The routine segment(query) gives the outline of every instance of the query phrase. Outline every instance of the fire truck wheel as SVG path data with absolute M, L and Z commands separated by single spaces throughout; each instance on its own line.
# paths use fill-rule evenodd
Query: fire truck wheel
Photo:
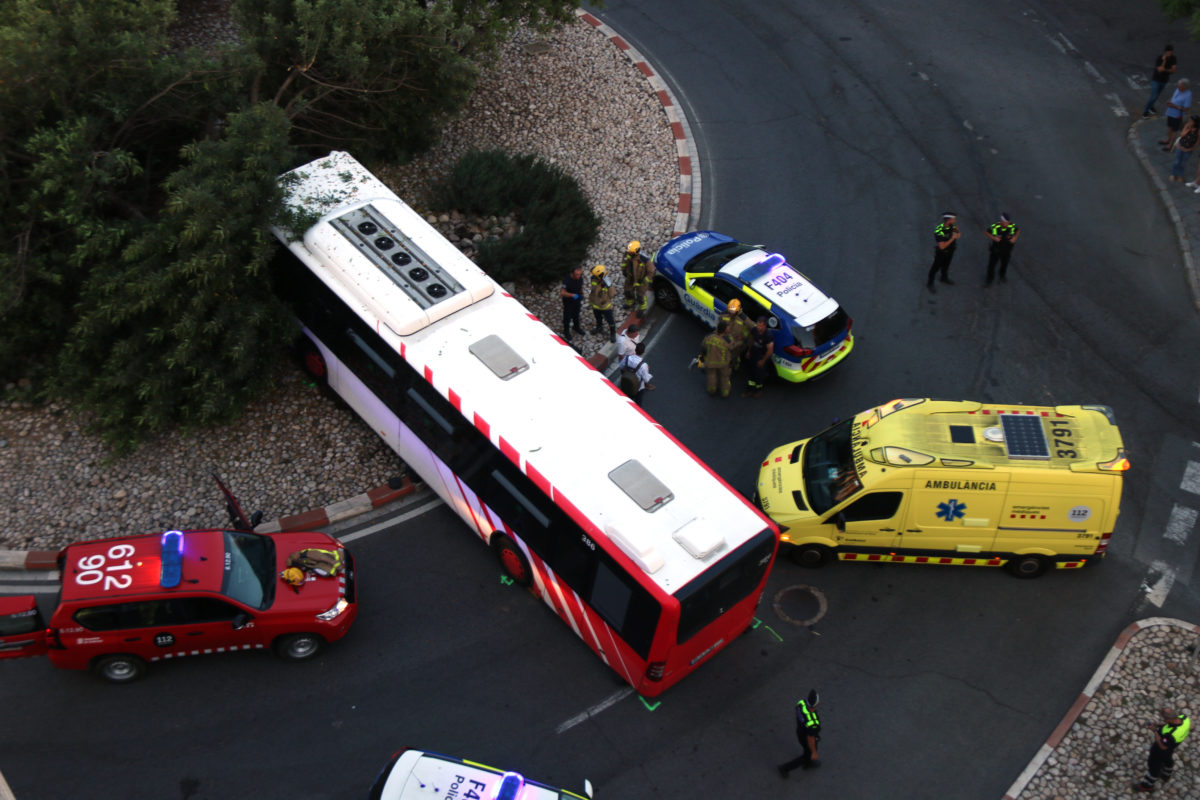
M 1040 576 L 1050 567 L 1050 561 L 1043 556 L 1033 554 L 1014 557 L 1008 562 L 1007 566 L 1011 574 L 1017 577 L 1026 579 Z
M 146 667 L 144 660 L 137 656 L 129 654 L 112 654 L 101 657 L 94 662 L 93 668 L 100 677 L 112 683 L 127 683 L 137 680 L 145 673 Z
M 292 661 L 303 661 L 314 657 L 322 650 L 325 643 L 324 639 L 319 635 L 310 633 L 299 633 L 282 636 L 275 640 L 273 647 L 276 655 L 285 660 Z
M 515 583 L 523 587 L 529 587 L 532 582 L 532 573 L 527 558 L 517 545 L 509 538 L 501 534 L 494 534 L 494 548 L 504 571 Z
M 790 555 L 794 562 L 804 567 L 815 568 L 823 566 L 833 559 L 833 552 L 829 547 L 817 544 L 808 544 L 792 547 Z

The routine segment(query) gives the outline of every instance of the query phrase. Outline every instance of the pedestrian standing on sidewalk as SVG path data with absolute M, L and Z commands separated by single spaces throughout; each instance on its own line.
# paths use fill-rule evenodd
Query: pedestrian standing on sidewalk
M 1185 166 L 1192 153 L 1196 148 L 1200 137 L 1200 116 L 1192 115 L 1185 124 L 1175 145 L 1175 154 L 1171 168 L 1169 178 L 1173 182 L 1183 182 Z
M 809 692 L 807 698 L 796 702 L 796 733 L 802 749 L 802 755 L 777 767 L 783 778 L 787 778 L 792 770 L 798 767 L 806 769 L 820 766 L 817 749 L 817 744 L 820 738 L 821 724 L 816 710 L 819 703 L 819 693 L 814 689 Z
M 1006 212 L 1000 215 L 1000 220 L 992 225 L 985 233 L 992 241 L 989 247 L 989 256 L 985 286 L 991 286 L 994 281 L 997 263 L 999 267 L 999 278 L 1002 282 L 1006 281 L 1006 273 L 1011 256 L 1013 248 L 1020 235 L 1020 230 Z
M 582 267 L 576 267 L 564 278 L 560 291 L 563 307 L 563 325 L 565 339 L 569 344 L 572 340 L 571 330 L 573 325 L 576 333 L 583 334 L 583 329 L 580 322 L 580 314 L 582 303 L 583 282 L 582 277 Z
M 1146 726 L 1152 730 L 1152 742 L 1149 750 L 1147 770 L 1141 781 L 1132 785 L 1135 791 L 1154 792 L 1156 781 L 1161 779 L 1164 783 L 1170 780 L 1174 769 L 1173 752 L 1186 738 L 1190 731 L 1191 719 L 1172 708 L 1164 708 L 1160 710 L 1161 724 L 1151 722 Z
M 940 282 L 950 285 L 954 283 L 948 277 L 948 270 L 956 248 L 956 244 L 961 234 L 956 224 L 956 214 L 952 212 L 944 212 L 940 223 L 936 227 L 934 232 L 935 240 L 935 250 L 934 259 L 929 271 L 927 282 L 927 288 L 931 293 L 936 292 L 934 285 L 934 278 L 940 271 Z
M 1167 128 L 1166 138 L 1159 142 L 1164 152 L 1170 151 L 1183 126 L 1183 120 L 1190 110 L 1192 102 L 1192 93 L 1190 89 L 1190 82 L 1185 78 L 1181 78 L 1177 83 L 1177 87 L 1169 102 L 1165 113 Z
M 1151 83 L 1151 93 L 1142 115 L 1143 118 L 1148 118 L 1157 114 L 1155 104 L 1173 74 L 1177 69 L 1177 62 L 1172 44 L 1167 44 L 1162 54 L 1158 56 L 1152 72 Z

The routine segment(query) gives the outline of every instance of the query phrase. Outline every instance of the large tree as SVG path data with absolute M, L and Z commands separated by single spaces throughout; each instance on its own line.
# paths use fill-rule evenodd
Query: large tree
M 431 142 L 443 121 L 463 103 L 473 85 L 476 65 L 521 18 L 542 26 L 568 17 L 578 0 L 234 0 L 242 38 L 225 46 L 187 49 L 173 46 L 168 33 L 176 17 L 176 0 L 7 0 L 0 4 L 0 312 L 0 382 L 30 376 L 43 395 L 66 395 L 94 413 L 97 426 L 119 445 L 171 424 L 199 425 L 230 417 L 269 377 L 276 360 L 283 310 L 268 290 L 262 267 L 273 246 L 266 227 L 282 211 L 273 176 L 295 164 L 333 149 L 352 149 L 360 158 L 403 160 Z

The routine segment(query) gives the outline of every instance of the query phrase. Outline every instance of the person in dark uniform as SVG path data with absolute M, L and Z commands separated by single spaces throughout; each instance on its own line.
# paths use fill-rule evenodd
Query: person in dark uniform
M 999 222 L 993 223 L 985 233 L 992 241 L 989 247 L 989 256 L 985 286 L 991 286 L 995 277 L 997 263 L 999 266 L 999 278 L 1002 282 L 1006 281 L 1006 272 L 1011 256 L 1013 248 L 1020 235 L 1020 230 L 1011 220 L 1007 213 L 1001 213 Z
M 956 224 L 956 214 L 952 212 L 945 212 L 942 216 L 942 220 L 936 227 L 934 232 L 936 248 L 933 261 L 928 275 L 927 286 L 930 292 L 936 292 L 934 285 L 934 278 L 940 271 L 940 282 L 950 285 L 954 283 L 948 277 L 948 270 L 956 248 L 956 244 L 961 234 Z
M 582 267 L 577 266 L 564 278 L 560 291 L 563 307 L 563 323 L 565 340 L 569 343 L 572 339 L 571 330 L 573 326 L 576 333 L 584 333 L 580 321 L 580 316 L 582 301 L 583 282 L 582 277 Z
M 1177 70 L 1177 61 L 1172 44 L 1167 44 L 1163 52 L 1156 60 L 1151 79 L 1151 92 L 1142 114 L 1143 118 L 1148 118 L 1157 114 L 1155 104 L 1162 92 L 1166 87 L 1171 77 Z
M 816 710 L 819 703 L 819 693 L 814 689 L 809 692 L 807 698 L 798 701 L 796 707 L 796 733 L 803 751 L 799 757 L 778 766 L 781 776 L 787 778 L 792 770 L 798 767 L 806 769 L 820 766 L 817 750 L 817 744 L 820 738 L 821 724 Z
M 1174 768 L 1173 754 L 1175 750 L 1186 738 L 1190 731 L 1191 719 L 1171 708 L 1163 708 L 1160 712 L 1162 724 L 1150 723 L 1146 726 L 1152 730 L 1153 741 L 1149 749 L 1147 770 L 1141 781 L 1133 784 L 1134 791 L 1149 792 L 1154 791 L 1156 781 L 1160 779 L 1164 782 L 1170 781 Z
M 773 355 L 773 335 L 768 329 L 766 316 L 760 316 L 756 321 L 755 328 L 751 330 L 749 340 L 748 360 L 750 375 L 747 380 L 747 388 L 742 397 L 758 398 L 762 393 L 767 375 L 767 370 Z

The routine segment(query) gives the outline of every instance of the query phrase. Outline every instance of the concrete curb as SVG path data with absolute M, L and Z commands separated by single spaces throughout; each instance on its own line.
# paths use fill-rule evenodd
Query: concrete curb
M 669 122 L 676 144 L 679 172 L 678 197 L 672 238 L 693 229 L 694 222 L 699 216 L 702 184 L 698 153 L 690 126 L 670 88 L 640 52 L 594 15 L 578 8 L 575 13 L 579 19 L 595 28 L 623 53 L 646 79 L 662 106 Z M 616 345 L 609 343 L 586 360 L 600 372 L 605 372 L 612 362 L 616 352 Z M 631 324 L 646 325 L 649 313 L 653 308 L 652 294 L 645 315 L 631 314 L 618 327 L 618 335 Z
M 593 26 L 607 37 L 618 49 L 622 51 L 645 77 L 662 105 L 669 121 L 675 139 L 679 164 L 679 191 L 672 237 L 680 235 L 691 229 L 692 220 L 698 216 L 701 198 L 701 176 L 696 148 L 689 124 L 670 88 L 641 54 L 611 28 L 592 14 L 578 8 L 575 13 L 583 21 Z
M 377 508 L 411 494 L 416 491 L 416 487 L 406 475 L 398 488 L 384 485 L 352 498 L 334 503 L 325 507 L 263 523 L 255 528 L 256 532 L 265 533 L 311 530 L 317 530 L 331 524 Z M 19 570 L 52 570 L 57 568 L 58 551 L 34 550 L 0 550 L 0 569 Z
M 1028 784 L 1061 742 L 1091 700 L 1135 635 L 1146 629 L 1161 626 L 1174 626 L 1200 634 L 1200 626 L 1177 619 L 1154 617 L 1134 622 L 1121 632 L 1080 695 L 1025 769 L 1004 795 L 1004 800 L 1017 800 Z
M 1127 144 L 1133 151 L 1159 194 L 1161 200 L 1170 217 L 1175 230 L 1183 261 L 1185 274 L 1196 310 L 1200 313 L 1200 278 L 1190 237 L 1177 205 L 1159 171 L 1150 161 L 1140 140 L 1138 128 L 1142 123 L 1159 119 L 1154 117 L 1149 119 L 1139 118 L 1134 120 L 1127 131 Z

